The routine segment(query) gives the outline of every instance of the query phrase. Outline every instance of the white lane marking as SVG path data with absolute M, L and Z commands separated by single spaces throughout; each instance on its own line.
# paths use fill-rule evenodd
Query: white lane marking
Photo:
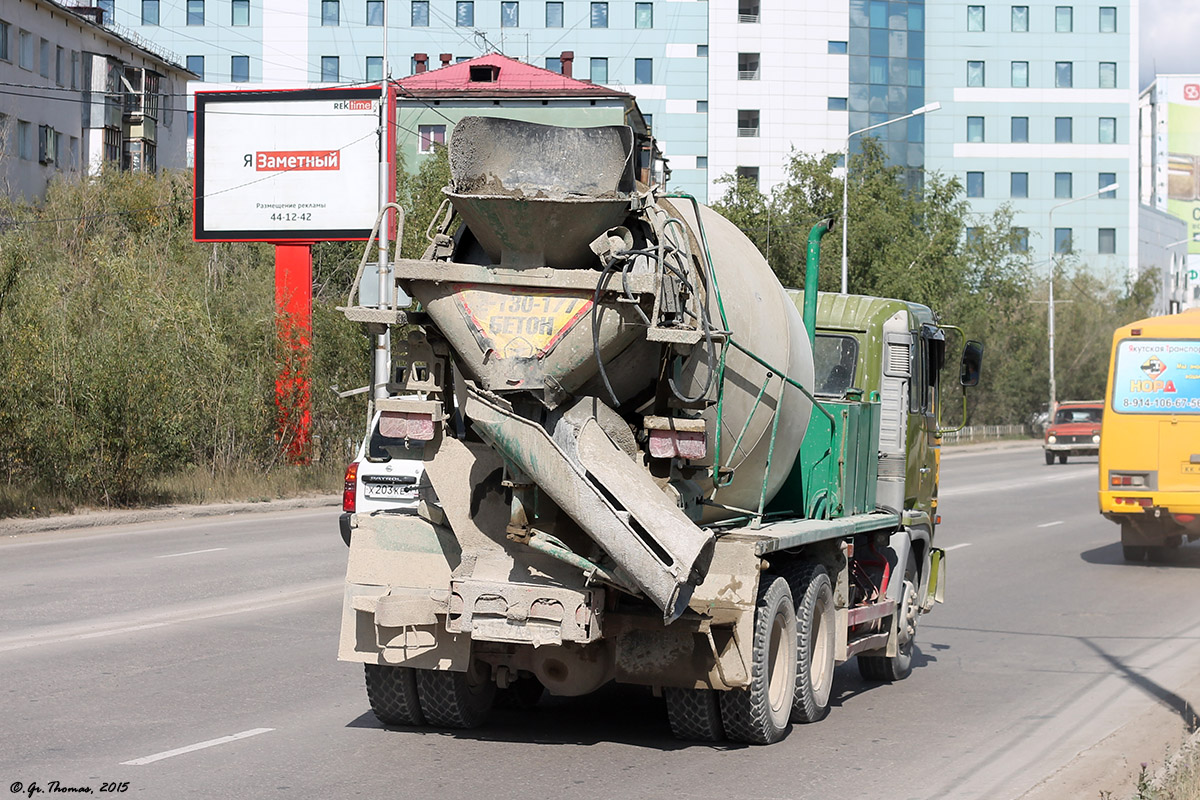
M 1009 490 L 1036 487 L 1055 482 L 1086 480 L 1094 482 L 1098 480 L 1096 472 L 1091 470 L 1081 471 L 1063 472 L 1055 475 L 1039 476 L 1023 480 L 1000 482 L 986 482 L 957 487 L 952 486 L 948 488 L 944 486 L 939 489 L 939 499 L 987 492 L 995 494 L 1001 493 Z
M 270 728 L 259 728 L 245 731 L 231 735 L 179 748 L 124 762 L 120 765 L 145 765 L 168 758 L 247 738 L 275 730 Z
M 967 547 L 971 546 L 972 543 L 961 543 L 946 547 L 941 549 L 946 552 Z
M 0 654 L 48 645 L 67 643 L 83 639 L 92 639 L 260 611 L 324 597 L 331 597 L 344 591 L 344 582 L 313 582 L 288 590 L 274 589 L 234 596 L 218 603 L 206 602 L 177 607 L 149 617 L 141 616 L 148 621 L 135 624 L 119 624 L 135 622 L 140 618 L 129 615 L 39 628 L 17 634 L 0 636 Z
M 156 556 L 153 557 L 157 559 L 179 557 L 227 550 L 229 548 L 221 547 L 203 550 L 193 551 Z
M 1035 526 L 1040 529 L 1052 527 L 1064 524 L 1062 520 L 1045 523 Z

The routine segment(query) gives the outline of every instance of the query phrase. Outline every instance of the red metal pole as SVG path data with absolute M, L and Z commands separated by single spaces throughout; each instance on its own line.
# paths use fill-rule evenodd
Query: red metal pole
M 276 267 L 275 271 L 277 338 L 277 378 L 276 383 L 277 437 L 292 464 L 304 464 L 310 461 L 311 427 L 311 390 L 309 373 L 312 355 L 312 243 L 276 243 Z

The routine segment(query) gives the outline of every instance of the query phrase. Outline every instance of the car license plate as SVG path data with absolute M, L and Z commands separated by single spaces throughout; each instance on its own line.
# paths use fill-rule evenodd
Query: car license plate
M 395 484 L 364 484 L 364 493 L 366 497 L 374 499 L 399 498 L 408 497 L 415 491 L 416 487 L 412 484 L 405 485 Z
M 1200 474 L 1200 464 L 1183 463 L 1182 468 L 1182 474 Z

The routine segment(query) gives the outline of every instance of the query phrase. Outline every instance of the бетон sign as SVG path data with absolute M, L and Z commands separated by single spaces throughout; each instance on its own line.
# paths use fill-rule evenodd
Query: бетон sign
M 197 92 L 196 97 L 195 140 L 195 239 L 210 241 L 252 240 L 270 242 L 368 239 L 379 205 L 378 131 L 380 123 L 379 87 L 278 91 Z

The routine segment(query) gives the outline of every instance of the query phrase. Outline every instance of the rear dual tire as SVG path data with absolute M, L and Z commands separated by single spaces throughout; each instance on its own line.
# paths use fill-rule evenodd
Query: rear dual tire
M 384 725 L 409 727 L 427 724 L 438 727 L 464 729 L 476 727 L 484 722 L 490 714 L 496 694 L 496 684 L 491 681 L 488 666 L 476 660 L 468 672 L 455 672 L 440 670 L 421 670 L 381 664 L 364 664 L 368 700 L 374 714 Z

